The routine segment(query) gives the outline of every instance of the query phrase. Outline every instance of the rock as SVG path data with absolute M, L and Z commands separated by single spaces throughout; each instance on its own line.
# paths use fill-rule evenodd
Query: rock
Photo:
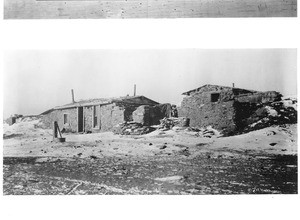
M 274 135 L 276 135 L 276 132 L 274 131 L 269 131 L 267 134 L 267 136 Z
M 161 149 L 161 150 L 167 148 L 167 146 L 165 145 L 161 146 L 158 148 Z
M 168 177 L 158 178 L 154 179 L 157 181 L 170 182 L 176 182 L 181 180 L 185 178 L 182 176 L 170 176 Z
M 135 122 L 126 122 L 118 125 L 113 128 L 113 132 L 116 134 L 127 135 L 140 135 L 149 133 L 155 130 L 155 129 L 149 126 L 143 126 L 143 124 Z
M 185 149 L 179 152 L 181 154 L 187 157 L 190 156 L 190 153 L 188 149 L 189 148 L 185 148 Z
M 178 118 L 172 117 L 168 118 L 164 118 L 160 120 L 160 122 L 159 129 L 166 130 L 168 130 L 174 127 L 174 126 L 183 127 L 187 127 L 189 124 L 189 120 L 187 118 L 183 117 Z

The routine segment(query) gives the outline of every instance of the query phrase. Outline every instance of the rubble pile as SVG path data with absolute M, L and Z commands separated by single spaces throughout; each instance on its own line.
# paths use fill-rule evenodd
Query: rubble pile
M 113 131 L 115 134 L 126 135 L 140 135 L 149 133 L 155 130 L 155 129 L 149 126 L 144 126 L 140 123 L 134 122 L 125 122 L 120 124 L 119 124 L 115 127 L 114 127 Z
M 161 129 L 170 129 L 175 126 L 181 127 L 185 127 L 189 126 L 189 119 L 188 119 L 184 117 L 180 117 L 178 118 L 174 117 L 166 118 L 166 117 L 160 120 L 160 124 L 158 128 Z
M 200 129 L 200 131 L 198 133 L 199 136 L 207 138 L 212 138 L 213 136 L 218 137 L 223 135 L 218 131 L 214 129 L 210 126 L 208 126 L 208 127 Z
M 249 123 L 249 126 L 244 131 L 248 131 L 260 129 L 274 125 L 291 124 L 297 123 L 297 100 L 293 99 L 284 99 L 284 100 L 271 103 L 258 109 L 257 110 L 248 120 L 250 122 L 254 120 L 252 119 L 256 119 L 254 123 Z
M 213 126 L 206 126 L 208 127 L 203 128 L 205 127 L 200 128 L 190 127 L 186 128 L 185 130 L 189 132 L 196 132 L 196 134 L 195 135 L 199 137 L 209 138 L 216 137 L 220 137 L 224 135 L 219 131 L 213 128 L 211 127 Z

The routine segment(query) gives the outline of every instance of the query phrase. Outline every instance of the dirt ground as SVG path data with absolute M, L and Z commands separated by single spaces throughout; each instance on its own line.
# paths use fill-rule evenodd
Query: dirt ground
M 224 194 L 296 194 L 298 185 L 297 178 L 298 167 L 297 162 L 297 125 L 291 125 L 275 126 L 232 137 L 202 137 L 196 132 L 190 130 L 177 128 L 172 130 L 164 131 L 158 130 L 145 135 L 135 136 L 123 136 L 110 133 L 86 134 L 71 134 L 65 135 L 67 141 L 63 143 L 52 142 L 51 130 L 23 127 L 19 125 L 19 131 L 12 133 L 7 132 L 4 139 L 3 178 L 3 195 L 36 195 L 45 194 L 49 195 L 82 194 Z
M 60 18 L 186 18 L 209 17 L 297 17 L 297 0 L 158 0 L 107 0 L 101 1 L 94 0 L 90 1 L 86 0 L 77 0 L 73 1 L 67 0 L 58 0 L 54 1 L 46 0 L 4 0 L 4 19 L 36 19 L 49 18 L 53 19 Z

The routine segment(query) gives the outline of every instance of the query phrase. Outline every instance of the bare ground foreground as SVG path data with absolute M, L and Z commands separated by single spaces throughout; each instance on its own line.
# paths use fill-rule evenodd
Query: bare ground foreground
M 158 130 L 144 135 L 128 136 L 116 135 L 112 133 L 74 134 L 65 135 L 66 139 L 65 143 L 52 142 L 51 130 L 41 129 L 38 119 L 4 127 L 3 190 L 4 195 L 46 195 L 85 194 L 229 194 L 296 194 L 298 185 L 297 178 L 298 167 L 297 162 L 297 124 L 273 126 L 245 134 L 228 137 L 221 137 L 217 135 L 205 136 L 199 136 L 199 133 L 189 129 L 176 127 L 166 131 Z
M 36 19 L 47 18 L 51 19 L 58 18 L 186 18 L 209 17 L 297 17 L 297 0 L 103 0 L 50 0 L 4 0 L 4 19 Z

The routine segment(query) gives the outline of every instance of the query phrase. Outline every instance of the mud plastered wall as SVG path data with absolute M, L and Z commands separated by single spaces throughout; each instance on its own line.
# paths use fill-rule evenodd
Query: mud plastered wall
M 100 109 L 100 130 L 103 131 L 110 131 L 116 125 L 125 121 L 124 118 L 124 116 L 125 108 L 121 106 L 117 106 L 114 102 L 113 104 L 105 105 L 101 106 Z
M 84 107 L 84 130 L 85 132 L 90 131 L 92 131 L 93 125 L 93 106 L 87 106 L 89 107 Z
M 180 117 L 186 117 L 190 119 L 190 127 L 202 127 L 211 126 L 216 129 L 220 130 L 224 130 L 226 133 L 234 130 L 235 128 L 234 118 L 235 114 L 234 102 L 232 98 L 233 96 L 232 90 L 224 90 L 214 89 L 213 92 L 198 92 L 184 98 L 178 111 Z M 211 102 L 211 94 L 221 90 L 219 100 L 216 102 Z
M 132 118 L 134 122 L 141 123 L 141 124 L 146 126 L 150 125 L 150 106 L 144 105 L 143 106 L 139 106 L 132 114 Z
M 249 95 L 242 95 L 235 98 L 236 101 L 243 103 L 265 103 L 277 101 L 281 100 L 282 95 L 279 93 L 274 91 L 271 91 L 267 92 L 262 92 L 256 93 Z
M 77 108 L 69 108 L 71 109 L 55 110 L 50 113 L 46 115 L 42 116 L 42 120 L 46 127 L 47 128 L 53 128 L 53 122 L 56 121 L 57 121 L 60 129 L 64 128 L 69 131 L 73 132 L 77 132 Z M 64 124 L 64 114 L 67 114 L 68 120 L 68 124 Z
M 170 117 L 171 113 L 171 104 L 167 103 L 165 104 L 161 104 L 153 106 L 145 105 L 138 107 L 133 113 L 133 121 L 140 123 L 146 126 L 155 125 L 156 125 L 160 124 L 160 120 L 166 117 Z

